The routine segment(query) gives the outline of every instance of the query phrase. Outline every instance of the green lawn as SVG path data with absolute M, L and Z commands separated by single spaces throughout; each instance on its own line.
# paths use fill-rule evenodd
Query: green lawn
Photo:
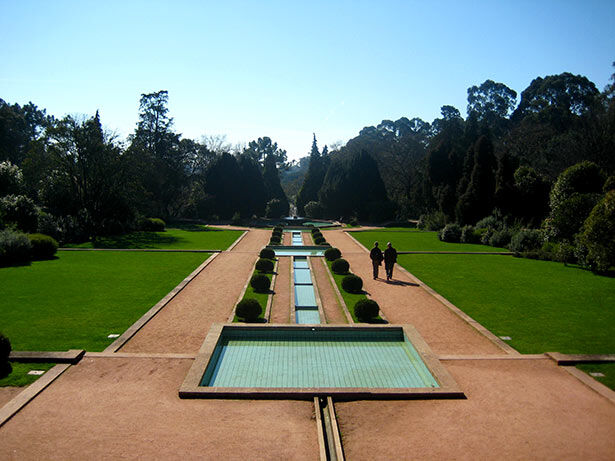
M 269 295 L 269 293 L 257 293 L 248 282 L 246 290 L 242 299 L 251 298 L 255 299 L 261 304 L 262 310 L 259 319 L 264 319 L 266 309 Z M 262 273 L 256 270 L 255 270 L 250 277 L 256 274 L 261 274 L 266 275 L 271 282 L 274 273 Z M 239 318 L 235 314 L 233 322 L 240 322 Z
M 539 353 L 553 351 L 564 353 L 586 353 L 590 354 L 615 353 L 615 279 L 596 275 L 576 267 L 567 267 L 560 263 L 502 256 L 460 255 L 420 255 L 399 255 L 398 262 L 409 271 L 498 336 L 509 336 L 513 339 L 507 342 L 523 353 Z
M 29 370 L 38 370 L 47 371 L 56 365 L 53 363 L 23 363 L 11 362 L 13 370 L 11 374 L 7 377 L 0 379 L 0 387 L 6 387 L 10 386 L 17 387 L 23 387 L 29 385 L 42 376 L 40 375 L 28 375 Z
M 368 297 L 363 293 L 356 294 L 354 293 L 349 293 L 344 290 L 342 286 L 342 280 L 347 274 L 342 275 L 334 273 L 331 268 L 332 262 L 327 260 L 327 264 L 340 293 L 355 323 L 361 323 L 357 318 L 354 311 L 354 306 L 356 302 L 362 299 L 366 299 Z M 373 323 L 382 323 L 382 318 L 378 316 Z
M 114 252 L 61 252 L 59 258 L 54 260 L 33 262 L 30 266 L 24 266 L 0 268 L 0 329 L 10 340 L 14 350 L 54 350 L 85 349 L 91 351 L 101 351 L 115 339 L 106 338 L 110 334 L 121 334 L 142 315 L 177 285 L 210 255 L 206 253 L 136 253 Z
M 390 229 L 351 232 L 351 235 L 357 239 L 362 245 L 369 249 L 373 247 L 374 242 L 378 241 L 383 251 L 386 247 L 386 243 L 390 241 L 393 247 L 398 251 L 443 251 L 476 252 L 494 252 L 509 251 L 504 248 L 497 248 L 485 245 L 473 244 L 450 243 L 440 241 L 438 237 L 438 232 L 427 232 L 414 229 L 398 228 L 388 228 Z
M 65 247 L 82 248 L 106 248 L 129 249 L 186 249 L 226 250 L 243 232 L 238 230 L 226 230 L 203 226 L 196 226 L 187 228 L 170 228 L 163 232 L 136 232 L 119 236 L 98 238 L 95 242 L 87 242 L 79 244 L 69 244 Z
M 602 364 L 580 364 L 576 367 L 587 373 L 596 372 L 602 373 L 606 376 L 603 377 L 595 377 L 593 378 L 615 391 L 615 363 L 606 363 Z

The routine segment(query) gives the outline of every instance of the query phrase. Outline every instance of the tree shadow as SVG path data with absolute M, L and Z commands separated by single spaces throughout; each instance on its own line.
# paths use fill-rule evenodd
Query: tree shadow
M 102 237 L 96 238 L 93 242 L 94 248 L 111 249 L 115 248 L 130 249 L 147 249 L 158 248 L 162 246 L 169 246 L 184 240 L 170 235 L 154 232 L 139 231 L 124 235 L 107 237 Z
M 202 224 L 192 223 L 173 223 L 173 227 L 182 230 L 190 232 L 224 232 L 224 229 L 218 229 L 212 228 Z
M 2 261 L 4 262 L 0 262 L 0 268 L 9 267 L 24 267 L 31 266 L 31 261 L 11 261 L 13 262 L 6 261 Z
M 389 322 L 384 319 L 380 318 L 376 319 L 374 319 L 370 320 L 369 324 L 388 324 Z

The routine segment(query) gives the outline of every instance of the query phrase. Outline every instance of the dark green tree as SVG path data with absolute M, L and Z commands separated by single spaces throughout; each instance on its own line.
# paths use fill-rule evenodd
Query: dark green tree
M 289 212 L 289 203 L 280 183 L 279 173 L 276 164 L 276 157 L 274 154 L 270 154 L 265 158 L 263 174 L 263 178 L 268 202 L 274 199 L 278 199 L 281 203 L 280 210 L 282 210 L 284 215 L 287 216 Z
M 314 136 L 309 158 L 309 167 L 302 186 L 297 197 L 297 211 L 299 215 L 305 215 L 305 205 L 312 201 L 317 202 L 319 193 L 322 186 L 329 162 L 328 150 L 326 146 L 323 150 L 323 155 L 319 152 L 315 135 Z
M 495 178 L 495 171 L 496 161 L 493 151 L 493 146 L 490 140 L 486 136 L 481 136 L 474 146 L 474 164 L 469 184 L 464 194 L 460 197 L 456 207 L 457 219 L 461 224 L 473 224 L 482 218 L 491 214 L 494 206 Z
M 277 167 L 282 169 L 286 168 L 287 160 L 287 152 L 279 147 L 277 143 L 272 141 L 270 138 L 265 136 L 266 137 L 259 138 L 255 141 L 251 141 L 243 153 L 249 155 L 262 165 L 264 165 L 265 161 L 268 156 L 272 156 L 275 160 Z
M 206 216 L 211 217 L 215 215 L 223 219 L 230 219 L 236 212 L 240 211 L 242 204 L 242 191 L 240 182 L 237 180 L 243 175 L 236 159 L 231 155 L 226 153 L 217 157 L 207 170 L 205 177 L 204 196 L 200 205 L 201 213 Z
M 256 160 L 250 156 L 245 154 L 238 155 L 237 160 L 241 175 L 237 180 L 237 184 L 240 189 L 240 193 L 242 197 L 239 210 L 242 217 L 249 217 L 253 215 L 261 216 L 264 214 L 268 196 L 260 166 Z

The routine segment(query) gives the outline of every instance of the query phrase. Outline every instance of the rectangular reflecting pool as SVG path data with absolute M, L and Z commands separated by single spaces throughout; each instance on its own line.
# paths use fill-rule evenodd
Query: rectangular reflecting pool
M 327 248 L 296 247 L 296 248 L 289 247 L 287 248 L 274 248 L 275 255 L 278 256 L 324 256 L 324 252 Z
M 338 397 L 360 398 L 458 398 L 463 396 L 450 376 L 411 325 L 363 326 L 342 326 L 316 325 L 308 327 L 296 325 L 255 326 L 218 324 L 213 326 L 180 391 L 180 397 L 187 398 L 237 397 L 264 398 L 308 398 L 315 395 L 334 395 Z

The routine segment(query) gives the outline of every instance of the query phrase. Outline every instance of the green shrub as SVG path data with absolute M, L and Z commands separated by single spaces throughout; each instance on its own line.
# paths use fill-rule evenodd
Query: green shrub
M 38 224 L 39 209 L 31 198 L 21 195 L 8 195 L 0 199 L 0 214 L 5 224 L 13 224 L 20 230 L 24 232 L 36 232 Z
M 282 226 L 278 226 L 280 225 L 273 227 L 273 231 L 280 232 L 284 231 L 283 230 Z
M 603 272 L 608 270 L 611 266 L 615 265 L 615 189 L 606 194 L 604 198 L 594 207 L 584 224 L 578 240 L 583 246 L 587 248 L 587 255 L 586 260 L 598 271 Z
M 480 243 L 484 245 L 489 245 L 489 242 L 494 231 L 493 229 L 489 228 L 479 228 L 477 230 L 480 237 Z
M 7 265 L 27 262 L 31 260 L 31 251 L 32 247 L 30 241 L 26 235 L 12 230 L 7 229 L 0 232 L 0 265 Z
M 445 214 L 440 211 L 435 211 L 430 213 L 426 214 L 420 216 L 417 226 L 419 229 L 435 231 L 440 231 L 446 224 L 447 219 Z
M 328 248 L 324 253 L 325 258 L 329 261 L 333 261 L 337 259 L 341 258 L 341 252 L 339 249 L 335 248 Z
M 236 307 L 236 313 L 237 317 L 246 321 L 247 322 L 253 322 L 258 319 L 262 312 L 262 307 L 257 299 L 250 298 L 247 298 L 240 300 Z
M 575 251 L 575 247 L 567 242 L 562 242 L 556 247 L 555 258 L 556 260 L 565 264 L 572 264 L 576 262 Z
M 265 275 L 261 274 L 256 274 L 251 277 L 250 284 L 254 291 L 258 293 L 265 293 L 269 292 L 271 282 L 269 278 Z
M 0 379 L 4 378 L 12 372 L 12 368 L 9 361 L 9 356 L 12 349 L 9 339 L 0 332 Z
M 379 305 L 374 301 L 370 299 L 362 299 L 357 301 L 354 307 L 354 311 L 357 318 L 362 322 L 369 322 L 377 316 L 379 312 Z
M 268 259 L 267 259 L 262 258 L 258 259 L 255 266 L 257 271 L 262 272 L 272 272 L 274 267 L 274 263 L 272 260 Z
M 261 258 L 263 258 L 273 260 L 275 259 L 275 251 L 272 249 L 268 248 L 264 248 L 260 251 L 259 256 Z
M 158 218 L 142 218 L 139 222 L 139 228 L 144 231 L 156 232 L 160 232 L 165 230 L 166 224 L 162 219 Z
M 231 223 L 234 225 L 239 225 L 243 222 L 242 221 L 241 215 L 239 211 L 238 211 L 234 213 L 231 219 Z
M 332 262 L 331 267 L 332 271 L 336 273 L 337 274 L 344 274 L 348 273 L 349 269 L 349 263 L 345 259 L 339 258 Z
M 475 228 L 480 228 L 480 229 L 484 228 L 489 229 L 500 229 L 503 225 L 499 222 L 497 217 L 493 215 L 490 215 L 480 220 L 476 223 Z
M 553 187 L 550 194 L 550 206 L 553 214 L 558 212 L 559 208 L 568 206 L 564 202 L 571 198 L 575 194 L 593 194 L 602 192 L 604 182 L 604 178 L 599 166 L 592 162 L 588 161 L 584 161 L 568 168 L 560 174 Z
M 460 242 L 465 243 L 475 244 L 480 242 L 480 235 L 478 238 L 475 234 L 475 230 L 474 227 L 470 225 L 465 225 L 461 230 Z
M 604 184 L 603 189 L 603 193 L 607 193 L 612 190 L 615 190 L 615 175 L 612 175 L 607 178 Z
M 311 201 L 305 205 L 304 210 L 306 216 L 312 218 L 320 218 L 324 215 L 324 210 L 322 206 L 319 202 Z
M 363 282 L 361 278 L 353 274 L 349 274 L 343 278 L 341 283 L 342 287 L 346 292 L 353 293 L 362 293 Z
M 439 240 L 446 242 L 459 243 L 461 238 L 461 233 L 462 231 L 460 226 L 455 223 L 447 224 L 442 230 L 439 234 Z
M 41 260 L 52 259 L 56 252 L 58 247 L 58 242 L 50 236 L 42 234 L 29 234 L 28 236 L 32 249 L 32 259 L 37 260 Z
M 549 236 L 558 240 L 573 240 L 575 235 L 580 231 L 583 224 L 600 199 L 600 195 L 595 193 L 580 194 L 576 193 L 564 200 L 563 200 L 558 208 L 552 211 L 550 218 L 548 232 Z
M 281 239 L 278 237 L 271 237 L 270 242 L 269 240 L 269 245 L 280 245 L 281 243 Z
M 543 235 L 541 231 L 537 229 L 523 229 L 512 236 L 509 249 L 514 252 L 525 252 L 539 249 L 543 242 Z
M 508 229 L 504 229 L 502 230 L 498 230 L 493 232 L 490 237 L 488 242 L 490 246 L 497 247 L 506 247 L 510 244 L 512 236 L 512 231 Z
M 19 167 L 7 160 L 7 161 L 0 162 L 0 196 L 3 196 L 11 194 L 18 194 L 21 192 L 23 184 L 23 175 Z
M 327 243 L 324 237 L 316 237 L 314 240 L 315 244 L 318 245 L 323 245 Z

